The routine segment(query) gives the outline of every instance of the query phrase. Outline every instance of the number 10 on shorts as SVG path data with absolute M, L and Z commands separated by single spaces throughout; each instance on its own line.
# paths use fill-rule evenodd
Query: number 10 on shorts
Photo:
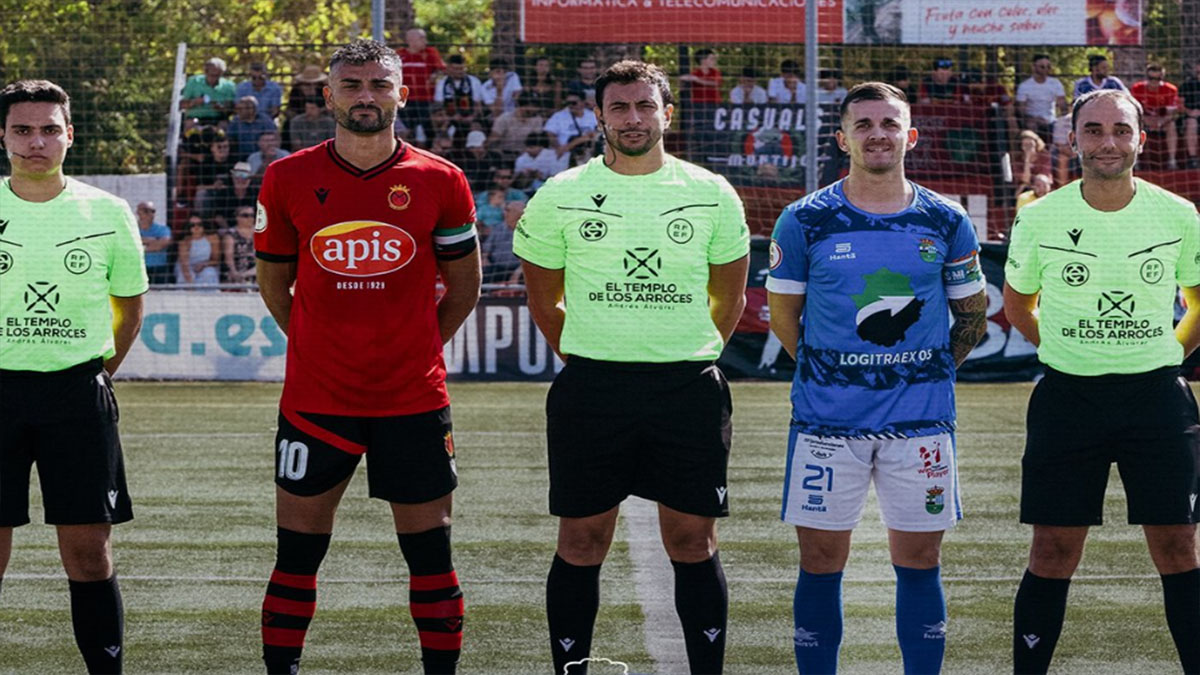
M 833 492 L 834 471 L 834 467 L 825 467 L 818 465 L 806 464 L 805 467 L 806 474 L 802 482 L 802 489 L 806 490 L 823 491 Z
M 278 447 L 278 478 L 292 480 L 300 480 L 304 478 L 307 469 L 308 455 L 308 446 L 301 442 L 290 442 L 285 439 L 280 439 Z

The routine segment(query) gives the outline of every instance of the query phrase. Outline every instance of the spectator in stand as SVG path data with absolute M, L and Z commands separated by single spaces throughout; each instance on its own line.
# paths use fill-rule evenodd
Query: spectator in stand
M 291 148 L 293 152 L 316 145 L 326 140 L 334 137 L 336 124 L 332 117 L 327 112 L 321 99 L 311 99 L 305 102 L 305 113 L 291 120 Z
M 986 75 L 976 68 L 966 72 L 966 97 L 975 110 L 981 112 L 986 124 L 989 157 L 997 166 L 1002 157 L 1011 150 L 1011 139 L 1016 138 L 1018 129 L 1012 97 L 1004 86 L 1000 84 L 993 74 Z
M 437 155 L 452 161 L 451 159 L 455 151 L 453 137 L 445 134 L 439 134 L 434 137 L 430 147 L 430 151 Z
M 566 93 L 568 98 L 572 93 L 588 104 L 590 109 L 595 103 L 595 86 L 598 75 L 597 61 L 590 57 L 586 57 L 579 62 L 577 69 L 577 77 L 567 82 L 566 87 Z
M 167 251 L 171 244 L 172 238 L 171 230 L 164 224 L 155 222 L 156 207 L 152 201 L 143 201 L 136 205 L 136 216 L 145 256 L 145 264 L 150 284 L 172 284 L 172 278 Z
M 1055 120 L 1064 114 L 1066 110 L 1065 88 L 1057 78 L 1051 77 L 1052 65 L 1050 57 L 1045 54 L 1035 54 L 1033 61 L 1033 69 L 1032 76 L 1018 84 L 1016 100 L 1020 110 L 1023 128 L 1035 131 L 1046 142 L 1050 144 Z M 1066 123 L 1059 126 L 1069 126 L 1069 118 Z
M 569 92 L 566 97 L 566 106 L 554 114 L 546 121 L 543 130 L 553 135 L 556 151 L 560 154 L 569 152 L 579 145 L 594 143 L 597 136 L 598 122 L 592 108 L 586 106 L 584 98 L 579 93 Z
M 527 138 L 533 133 L 540 133 L 545 123 L 539 104 L 539 95 L 533 91 L 526 90 L 518 94 L 518 106 L 515 110 L 501 114 L 494 122 L 488 140 L 488 146 L 498 152 L 508 161 L 515 159 L 525 148 Z
M 1015 194 L 1019 195 L 1032 186 L 1033 177 L 1040 174 L 1047 174 L 1051 173 L 1052 163 L 1051 154 L 1043 140 L 1034 132 L 1030 130 L 1022 130 L 1019 135 L 1020 152 L 1012 159 L 1011 164 L 1017 185 Z
M 965 84 L 964 99 L 971 104 L 981 107 L 1002 110 L 1008 108 L 1011 112 L 1013 101 L 1011 96 L 1002 84 L 1000 84 L 994 76 L 985 76 L 981 70 L 973 69 L 965 73 Z
M 493 228 L 502 225 L 504 218 L 505 190 L 498 188 L 492 188 L 476 194 L 476 200 L 481 196 L 485 199 L 476 202 L 476 221 L 480 238 L 484 240 Z
M 758 85 L 758 73 L 752 66 L 746 66 L 742 70 L 738 80 L 738 85 L 729 91 L 729 102 L 735 105 L 762 105 L 768 103 L 768 95 L 766 90 Z
M 1018 195 L 1016 202 L 1016 207 L 1018 211 L 1025 206 L 1050 192 L 1053 188 L 1053 182 L 1051 176 L 1046 173 L 1039 173 L 1034 175 L 1030 187 Z
M 891 71 L 888 81 L 899 89 L 904 92 L 911 104 L 919 101 L 919 87 L 912 81 L 911 74 L 907 66 L 903 64 L 898 64 Z
M 1089 75 L 1081 78 L 1074 83 L 1073 98 L 1077 98 L 1085 94 L 1098 89 L 1126 90 L 1125 84 L 1118 78 L 1110 74 L 1110 64 L 1106 56 L 1101 54 L 1092 54 L 1088 58 Z
M 520 201 L 524 202 L 529 199 L 529 195 L 521 190 L 514 187 L 514 171 L 512 168 L 501 166 L 494 171 L 488 189 L 499 189 L 504 191 L 505 201 Z M 486 200 L 486 194 L 482 193 L 477 193 L 474 198 L 476 203 Z
M 488 236 L 480 245 L 483 267 L 483 283 L 507 283 L 517 281 L 520 277 L 520 259 L 513 254 L 513 238 L 515 230 L 525 210 L 525 203 L 521 201 L 510 201 L 504 204 L 504 226 L 493 227 Z
M 690 95 L 692 103 L 715 106 L 722 102 L 721 88 L 722 82 L 722 74 L 718 66 L 718 55 L 714 50 L 706 48 L 696 52 L 695 59 L 699 65 L 688 74 L 680 75 L 679 80 L 690 84 Z
M 421 145 L 427 143 L 435 134 L 430 117 L 434 94 L 433 83 L 446 67 L 438 50 L 428 45 L 425 31 L 419 28 L 411 28 L 405 34 L 406 47 L 398 52 L 402 60 L 404 85 L 408 87 L 409 91 L 405 106 L 396 112 L 409 130 L 414 141 Z
M 291 88 L 289 92 L 287 104 L 284 110 L 284 121 L 282 126 L 281 137 L 290 148 L 291 141 L 291 121 L 304 113 L 306 101 L 319 99 L 324 107 L 323 87 L 328 81 L 328 77 L 324 72 L 321 66 L 314 64 L 309 64 L 295 77 Z
M 518 95 L 522 90 L 522 86 L 519 76 L 509 68 L 507 61 L 494 57 L 489 63 L 489 76 L 487 81 L 482 84 L 481 91 L 481 99 L 489 114 L 489 119 L 495 120 L 502 114 L 516 110 L 518 103 Z
M 966 94 L 959 79 L 954 72 L 954 63 L 951 58 L 941 57 L 934 61 L 931 73 L 921 83 L 918 93 L 917 101 L 922 104 L 937 103 L 961 103 L 966 101 Z
M 254 246 L 254 231 L 256 212 L 255 205 L 244 205 L 236 210 L 236 225 L 228 230 L 222 238 L 222 247 L 225 270 L 225 282 L 236 284 L 256 284 L 256 262 Z
M 538 98 L 537 102 L 541 110 L 547 115 L 559 109 L 562 105 L 562 83 L 553 73 L 553 63 L 549 57 L 541 56 L 536 59 L 533 77 L 527 91 L 536 94 Z
M 252 96 L 256 99 L 258 111 L 264 114 L 273 120 L 280 114 L 283 93 L 280 85 L 269 78 L 265 66 L 262 62 L 252 62 L 249 67 L 248 75 L 249 79 L 238 84 L 235 90 L 235 99 L 239 100 L 245 96 Z
M 253 174 L 260 175 L 271 162 L 292 154 L 280 147 L 281 140 L 280 135 L 277 131 L 270 130 L 262 132 L 257 139 L 258 150 L 247 157 L 247 161 Z
M 1188 157 L 1187 162 L 1187 169 L 1200 169 L 1200 145 L 1198 135 L 1200 124 L 1200 59 L 1192 65 L 1192 73 L 1185 81 L 1180 90 L 1183 107 L 1185 143 Z
M 208 208 L 208 200 L 212 194 L 228 185 L 230 171 L 235 163 L 230 156 L 230 143 L 224 132 L 215 128 L 211 134 L 203 134 L 211 139 L 208 148 L 208 153 L 198 168 L 196 176 L 196 190 L 193 207 L 199 213 L 205 213 Z
M 211 193 L 208 198 L 207 211 L 203 213 L 215 226 L 219 232 L 223 233 L 235 224 L 235 215 L 238 209 L 245 207 L 256 207 L 259 185 L 248 161 L 235 163 L 230 171 L 230 184 Z
M 529 135 L 525 142 L 525 150 L 515 161 L 513 166 L 516 176 L 515 183 L 532 191 L 538 189 L 546 179 L 568 168 L 570 153 L 559 154 L 551 145 L 552 141 L 546 132 L 536 132 Z
M 461 151 L 451 152 L 451 159 L 463 172 L 473 190 L 477 190 L 483 187 L 491 177 L 494 170 L 502 165 L 503 159 L 500 154 L 489 149 L 486 144 L 486 135 L 481 130 L 471 130 L 466 137 L 464 147 Z
M 446 60 L 446 73 L 436 84 L 434 94 L 434 105 L 446 112 L 453 123 L 468 128 L 478 119 L 482 111 L 482 83 L 474 76 L 466 73 L 465 58 L 460 54 L 451 54 Z
M 245 160 L 256 148 L 257 140 L 263 132 L 276 132 L 277 128 L 274 120 L 258 110 L 258 101 L 255 97 L 248 95 L 240 98 L 234 105 L 235 114 L 228 126 L 226 132 L 231 144 L 231 156 L 235 162 Z
M 831 109 L 838 107 L 847 94 L 847 89 L 841 85 L 840 75 L 837 70 L 826 69 L 820 71 L 819 84 L 817 95 L 818 103 L 822 106 L 827 106 Z
M 236 95 L 234 82 L 222 76 L 226 71 L 226 62 L 217 56 L 207 59 L 203 67 L 204 73 L 190 77 L 186 82 L 181 93 L 181 107 L 185 110 L 188 117 L 211 123 L 217 123 L 227 119 Z
M 784 104 L 804 103 L 806 95 L 806 87 L 800 76 L 800 65 L 794 60 L 788 59 L 781 62 L 780 67 L 780 76 L 769 81 L 767 91 L 770 102 Z
M 1146 67 L 1146 80 L 1135 82 L 1129 91 L 1143 107 L 1146 133 L 1162 133 L 1166 139 L 1168 169 L 1177 169 L 1176 157 L 1178 142 L 1176 123 L 1180 108 L 1179 91 L 1175 85 L 1164 80 L 1165 71 L 1160 64 L 1151 62 Z
M 219 283 L 219 275 L 220 261 L 219 256 L 220 244 L 216 234 L 199 215 L 191 215 L 188 220 L 189 227 L 186 236 L 179 241 L 176 267 L 175 271 L 176 283 L 182 286 L 195 287 L 214 286 Z

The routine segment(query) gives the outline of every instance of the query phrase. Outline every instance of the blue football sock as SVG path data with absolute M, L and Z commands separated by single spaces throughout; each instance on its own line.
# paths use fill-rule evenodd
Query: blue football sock
M 838 657 L 843 630 L 843 615 L 841 589 L 843 573 L 813 574 L 800 570 L 793 604 L 795 625 L 794 644 L 798 673 L 802 675 L 830 675 L 837 672 Z
M 927 675 L 940 673 L 945 650 L 946 606 L 940 575 L 940 566 L 929 569 L 915 569 L 893 565 L 897 575 L 896 604 L 896 630 L 906 675 Z

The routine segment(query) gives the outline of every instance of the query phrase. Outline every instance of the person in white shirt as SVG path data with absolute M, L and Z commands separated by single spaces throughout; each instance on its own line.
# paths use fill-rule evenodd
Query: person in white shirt
M 489 79 L 481 85 L 481 98 L 483 105 L 488 108 L 493 119 L 504 113 L 513 111 L 518 107 L 517 98 L 522 89 L 522 85 L 518 75 L 509 69 L 507 62 L 502 59 L 494 58 L 489 63 Z
M 1065 89 L 1059 79 L 1051 77 L 1052 67 L 1049 55 L 1043 54 L 1035 54 L 1033 64 L 1033 75 L 1018 85 L 1016 100 L 1021 109 L 1025 128 L 1035 131 L 1048 143 L 1052 142 L 1052 127 L 1055 120 L 1066 111 Z
M 566 106 L 551 116 L 544 126 L 544 130 L 555 137 L 555 150 L 561 154 L 568 153 L 577 146 L 581 144 L 594 142 L 598 125 L 594 111 L 586 108 L 583 99 L 579 94 L 572 92 L 566 96 Z
M 514 169 L 518 182 L 529 189 L 536 190 L 550 177 L 569 168 L 570 152 L 558 153 L 551 145 L 551 137 L 545 132 L 530 134 L 526 140 L 525 151 L 515 159 Z
M 781 75 L 769 81 L 767 92 L 771 103 L 804 103 L 806 95 L 805 83 L 800 80 L 800 67 L 796 61 L 789 59 L 782 62 L 780 68 Z
M 757 105 L 767 104 L 768 100 L 768 94 L 766 90 L 757 84 L 758 75 L 756 69 L 748 66 L 743 69 L 738 81 L 738 85 L 729 91 L 729 102 L 736 105 L 752 104 Z

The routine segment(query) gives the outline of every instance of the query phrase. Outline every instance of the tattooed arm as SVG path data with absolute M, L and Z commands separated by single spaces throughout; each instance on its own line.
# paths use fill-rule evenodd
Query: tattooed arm
M 949 308 L 955 320 L 950 330 L 950 347 L 957 367 L 961 366 L 971 351 L 985 336 L 987 328 L 986 312 L 987 302 L 987 290 L 982 290 L 975 294 L 964 298 L 949 300 Z

